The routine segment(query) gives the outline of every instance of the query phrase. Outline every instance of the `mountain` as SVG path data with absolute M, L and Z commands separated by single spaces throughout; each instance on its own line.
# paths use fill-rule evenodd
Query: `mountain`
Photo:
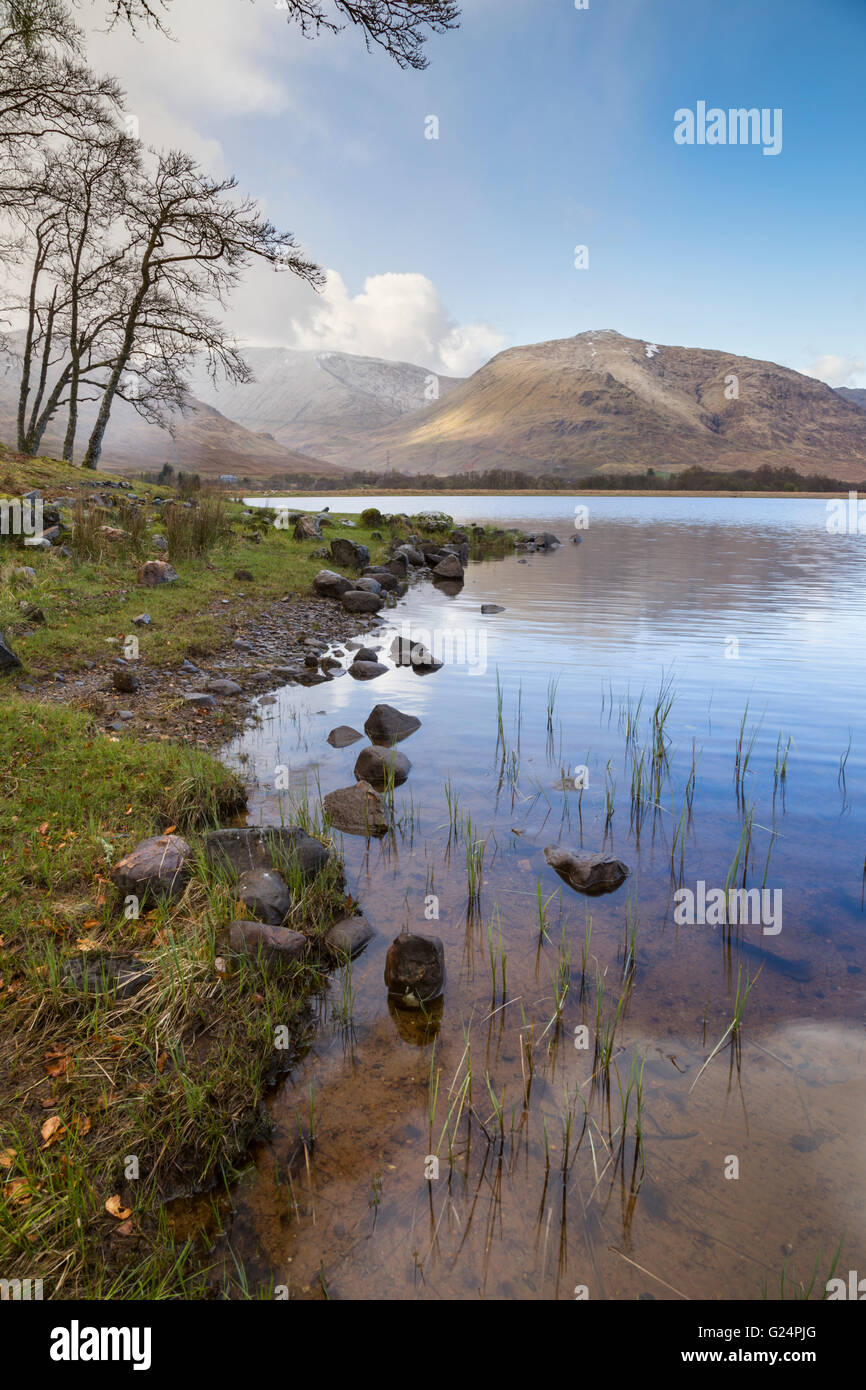
M 122 473 L 159 470 L 166 461 L 179 469 L 211 477 L 224 473 L 261 479 L 284 473 L 333 477 L 336 482 L 347 477 L 345 471 L 336 465 L 292 450 L 268 436 L 248 430 L 211 406 L 193 397 L 186 413 L 175 417 L 173 435 L 143 420 L 128 402 L 115 400 L 104 442 L 101 467 Z M 15 357 L 7 353 L 0 355 L 0 438 L 14 444 L 19 370 Z M 60 456 L 66 423 L 62 410 L 48 428 L 40 446 L 40 453 Z M 81 459 L 99 402 L 81 402 L 75 457 Z
M 434 403 L 345 448 L 334 442 L 320 449 L 330 461 L 354 467 L 443 474 L 500 468 L 582 475 L 595 471 L 679 470 L 694 464 L 720 471 L 786 465 L 801 473 L 820 473 L 849 481 L 866 479 L 866 416 L 860 406 L 818 380 L 775 364 L 716 351 L 657 345 L 605 330 L 504 351 Z
M 458 386 L 460 379 L 438 375 L 412 364 L 340 352 L 253 347 L 243 351 L 255 375 L 255 382 L 245 385 L 221 383 L 215 388 L 203 370 L 190 384 L 195 395 L 252 431 L 264 431 L 285 447 L 326 458 L 339 453 L 350 467 L 354 448 L 380 430 L 426 407 L 434 390 L 442 398 Z
M 866 410 L 866 388 L 841 388 L 836 388 L 836 393 L 857 406 L 861 409 Z

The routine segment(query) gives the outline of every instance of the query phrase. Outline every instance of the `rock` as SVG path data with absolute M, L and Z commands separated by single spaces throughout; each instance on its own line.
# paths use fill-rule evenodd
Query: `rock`
M 206 691 L 216 695 L 225 696 L 235 696 L 242 693 L 242 688 L 239 683 L 229 679 L 215 678 L 207 681 L 205 687 Z
M 291 907 L 291 897 L 286 882 L 280 874 L 272 869 L 257 869 L 243 871 L 238 881 L 237 890 L 238 900 L 243 903 L 252 918 L 276 926 L 280 926 Z
M 184 702 L 194 708 L 216 708 L 216 701 L 213 695 L 201 692 L 194 692 L 183 695 Z
M 337 537 L 330 542 L 330 555 L 333 561 L 341 565 L 348 565 L 360 570 L 369 565 L 370 559 L 369 548 L 346 537 Z
M 578 535 L 573 535 L 571 538 L 571 544 L 580 544 L 582 540 L 582 537 Z
M 326 950 L 335 958 L 339 960 L 351 959 L 361 952 L 374 935 L 373 929 L 362 915 L 342 919 L 329 928 L 323 939 Z
M 379 595 L 360 590 L 351 589 L 343 594 L 341 600 L 343 606 L 348 612 L 357 613 L 374 613 L 380 611 L 384 604 L 384 597 Z
M 304 663 L 307 668 L 317 668 L 319 664 L 319 658 L 317 654 L 311 652 L 306 654 L 304 658 Z
M 536 549 L 551 549 L 560 547 L 562 543 L 556 536 L 551 533 L 544 532 L 536 535 L 532 538 L 534 542 Z
M 176 898 L 182 895 L 189 878 L 190 845 L 178 835 L 168 834 L 147 839 L 141 842 L 110 870 L 110 879 L 124 896 L 135 895 L 142 901 L 149 898 Z
M 20 659 L 9 646 L 3 636 L 2 632 L 0 632 L 0 671 L 7 670 L 20 667 L 22 664 Z
M 441 939 L 402 932 L 392 943 L 387 952 L 384 975 L 389 994 L 397 1006 L 416 1009 L 437 998 L 443 993 L 445 981 L 444 948 Z
M 11 572 L 11 577 L 14 582 L 30 587 L 35 583 L 37 578 L 36 571 L 32 566 L 15 566 Z
M 404 552 L 398 552 L 389 559 L 384 567 L 393 576 L 398 579 L 405 579 L 408 573 L 409 565 L 408 555 Z
M 138 583 L 148 587 L 154 587 L 164 584 L 175 582 L 178 578 L 177 573 L 171 564 L 165 561 L 147 561 L 140 569 L 138 573 Z
M 234 571 L 234 580 L 241 582 L 253 582 L 254 578 L 253 574 L 247 569 L 243 568 L 239 568 Z
M 482 614 L 494 614 L 506 611 L 503 605 L 492 603 L 490 604 L 482 604 L 480 610 Z
M 326 846 L 299 827 L 240 827 L 211 830 L 205 836 L 205 852 L 210 863 L 220 867 L 230 867 L 238 877 L 249 871 L 260 869 L 275 869 L 291 879 L 294 868 L 298 870 L 305 879 L 312 879 L 329 862 L 330 854 Z
M 313 586 L 317 594 L 323 597 L 338 599 L 345 593 L 354 588 L 352 581 L 333 571 L 325 569 L 320 571 L 313 580 Z
M 119 543 L 128 538 L 128 533 L 122 529 L 108 525 L 101 525 L 99 529 L 101 536 L 107 541 L 111 543 Z M 53 540 L 50 530 L 43 533 L 49 540 Z M 57 537 L 59 540 L 59 528 L 51 528 L 51 530 L 57 532 Z
M 407 757 L 393 748 L 384 749 L 376 746 L 370 746 L 361 751 L 355 763 L 354 773 L 359 782 L 363 781 L 380 790 L 385 788 L 392 777 L 394 786 L 402 785 L 407 779 L 412 765 Z
M 348 668 L 349 674 L 358 680 L 371 680 L 387 673 L 389 668 L 376 661 L 354 660 Z
M 335 790 L 324 797 L 323 806 L 332 823 L 338 830 L 367 837 L 381 836 L 388 830 L 390 822 L 384 801 L 377 791 L 366 782 L 358 782 L 354 786 Z
M 316 519 L 310 516 L 300 516 L 294 524 L 293 535 L 294 539 L 303 541 L 313 539 L 322 539 L 321 532 Z
M 441 511 L 434 511 L 421 512 L 411 518 L 412 523 L 420 529 L 425 530 L 450 531 L 454 525 L 453 518 Z
M 391 659 L 401 666 L 412 666 L 416 671 L 425 672 L 441 669 L 443 663 L 435 660 L 431 652 L 422 644 L 410 638 L 398 636 L 393 641 L 390 650 Z
M 364 728 L 372 743 L 387 746 L 403 740 L 421 727 L 421 721 L 417 717 L 405 714 L 395 708 L 385 704 L 379 704 L 372 710 L 365 723 Z
M 130 955 L 114 955 L 87 952 L 82 953 L 63 962 L 60 968 L 61 983 L 84 995 L 112 995 L 117 999 L 124 999 L 134 995 L 153 979 L 153 974 L 142 961 Z
M 342 725 L 331 730 L 327 737 L 327 741 L 333 748 L 342 748 L 350 745 L 363 737 L 361 733 L 349 726 Z
M 168 549 L 168 541 L 162 534 L 154 534 L 151 539 L 151 547 L 160 552 L 166 552 Z
M 240 955 L 259 956 L 269 965 L 277 966 L 294 963 L 302 958 L 307 948 L 307 940 L 301 933 L 281 926 L 255 921 L 236 919 L 229 924 L 229 946 L 233 952 Z
M 557 845 L 551 845 L 544 848 L 545 860 L 567 884 L 577 891 L 590 895 L 612 892 L 619 887 L 629 875 L 630 870 L 624 863 L 612 855 L 585 851 L 570 851 Z
M 354 590 L 366 592 L 381 595 L 383 592 L 383 587 L 377 578 L 370 576 L 358 578 L 354 584 Z
M 136 693 L 140 687 L 140 681 L 138 677 L 132 670 L 121 668 L 114 671 L 112 675 L 112 685 L 115 691 L 119 693 Z
M 152 621 L 150 614 L 146 612 L 144 612 L 134 617 L 132 621 L 135 625 L 146 626 L 151 625 Z
M 464 570 L 460 560 L 456 555 L 447 555 L 435 565 L 432 572 L 434 579 L 459 580 L 464 579 Z

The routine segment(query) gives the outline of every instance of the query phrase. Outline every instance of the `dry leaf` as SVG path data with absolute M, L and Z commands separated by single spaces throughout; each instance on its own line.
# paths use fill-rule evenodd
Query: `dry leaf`
M 177 829 L 176 825 L 170 825 L 163 833 L 167 835 L 172 833 Z
M 45 1098 L 40 1101 L 40 1107 L 46 1109 L 54 1108 L 58 1104 L 58 1100 L 56 1096 L 52 1095 Z
M 92 939 L 87 937 L 81 937 L 76 940 L 76 948 L 82 951 L 95 951 L 99 949 L 99 944 Z
M 11 1180 L 4 1184 L 3 1190 L 8 1200 L 17 1205 L 24 1205 L 30 1202 L 33 1196 L 40 1189 L 41 1184 L 31 1184 L 30 1180 L 25 1178 Z
M 38 833 L 43 836 L 48 832 L 49 828 L 49 822 L 43 822 L 38 828 Z
M 55 1115 L 48 1118 L 41 1127 L 41 1137 L 45 1142 L 43 1146 L 45 1149 L 49 1147 L 66 1133 L 66 1128 L 59 1116 Z
M 93 1126 L 89 1116 L 77 1117 L 72 1121 L 70 1128 L 74 1127 L 80 1136 L 88 1134 Z
M 127 1237 L 134 1234 L 134 1222 L 130 1219 L 123 1222 L 122 1224 L 115 1228 L 115 1234 L 120 1236 Z
M 84 922 L 83 926 L 85 930 L 90 930 L 100 925 L 99 919 L 91 918 Z
M 68 1056 L 60 1056 L 53 1060 L 45 1063 L 45 1071 L 48 1076 L 55 1078 L 65 1075 L 71 1068 L 73 1064 L 72 1059 Z
M 127 1220 L 132 1214 L 131 1209 L 123 1207 L 120 1195 L 114 1195 L 105 1202 L 105 1210 L 112 1216 L 121 1221 Z
M 16 1155 L 16 1150 L 11 1148 L 0 1150 L 0 1166 L 10 1168 L 14 1163 Z

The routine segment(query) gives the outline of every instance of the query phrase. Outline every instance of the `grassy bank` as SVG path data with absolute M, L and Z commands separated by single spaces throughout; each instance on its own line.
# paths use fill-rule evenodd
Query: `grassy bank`
M 270 1079 L 290 1062 L 307 1034 L 309 999 L 325 982 L 314 948 L 308 960 L 272 977 L 254 961 L 220 956 L 223 929 L 237 913 L 231 878 L 209 869 L 201 851 L 201 831 L 239 809 L 244 794 L 230 771 L 209 755 L 164 743 L 139 744 L 99 736 L 81 712 L 7 699 L 0 707 L 0 756 L 11 777 L 0 811 L 3 850 L 0 859 L 0 1036 L 5 1061 L 0 1108 L 0 1276 L 43 1279 L 45 1297 L 191 1297 L 203 1289 L 207 1249 L 174 1242 L 164 1220 L 164 1197 L 231 1176 L 259 1125 L 258 1106 Z M 192 880 L 178 903 L 143 907 L 139 920 L 126 920 L 123 900 L 108 879 L 110 866 L 140 840 L 173 826 L 198 852 Z M 102 953 L 133 955 L 152 976 L 144 988 L 127 999 L 76 990 L 63 975 L 64 962 Z M 337 865 L 326 869 L 298 901 L 296 925 L 314 940 L 344 906 Z M 286 1025 L 289 1049 L 275 1050 L 275 1027 Z

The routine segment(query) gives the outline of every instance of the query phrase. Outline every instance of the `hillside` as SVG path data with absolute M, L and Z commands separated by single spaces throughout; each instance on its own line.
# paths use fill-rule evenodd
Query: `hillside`
M 266 432 L 283 446 L 328 459 L 338 454 L 351 466 L 352 452 L 380 430 L 423 409 L 428 403 L 430 390 L 437 390 L 442 399 L 460 385 L 459 379 L 434 374 L 417 365 L 339 352 L 307 351 L 284 348 L 251 347 L 243 350 L 257 380 L 247 385 L 221 384 L 216 390 L 203 372 L 192 380 L 192 389 L 198 398 L 215 407 L 250 430 Z
M 772 363 L 715 351 L 649 344 L 606 330 L 502 352 L 438 402 L 373 434 L 361 447 L 328 447 L 327 458 L 349 466 L 444 474 L 502 467 L 581 474 L 600 469 L 622 471 L 677 470 L 694 464 L 717 470 L 789 465 L 801 473 L 821 473 L 857 482 L 866 475 L 866 416 L 860 407 L 818 380 Z

